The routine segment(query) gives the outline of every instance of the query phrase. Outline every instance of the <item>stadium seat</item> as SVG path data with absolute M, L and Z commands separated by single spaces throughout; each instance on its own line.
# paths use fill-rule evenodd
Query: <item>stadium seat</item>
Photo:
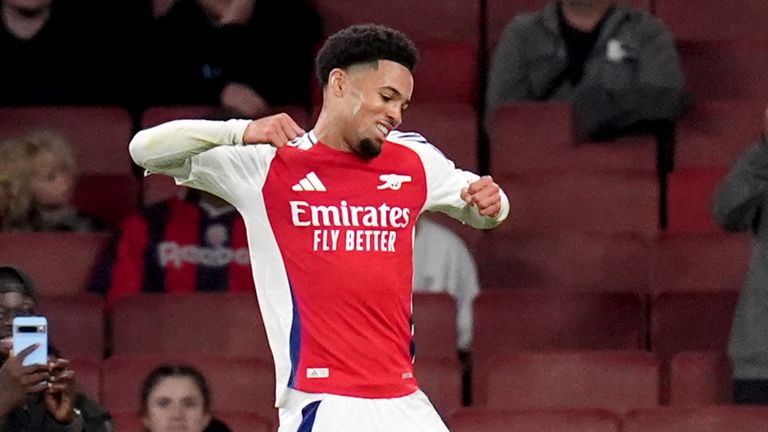
M 479 276 L 483 287 L 507 288 L 524 287 L 550 288 L 577 291 L 606 292 L 646 292 L 648 283 L 648 272 L 650 260 L 650 243 L 645 237 L 629 234 L 611 234 L 564 232 L 506 235 L 502 233 L 489 232 L 486 237 L 472 246 L 477 249 Z
M 680 407 L 689 407 L 722 404 L 728 404 L 732 402 L 732 391 L 731 384 L 732 378 L 730 362 L 725 352 L 721 351 L 695 351 L 677 353 L 672 358 L 670 368 L 670 405 Z
M 139 181 L 131 175 L 95 174 L 84 174 L 78 180 L 74 197 L 74 205 L 85 213 L 93 216 L 110 227 L 118 227 L 123 218 L 137 211 L 139 204 Z
M 322 0 L 315 3 L 324 24 L 325 33 L 329 35 L 351 24 L 373 22 L 394 27 L 402 31 L 418 42 L 425 40 L 464 41 L 474 42 L 479 41 L 480 1 L 451 0 L 436 2 L 425 0 L 394 0 L 386 2 L 367 0 Z
M 575 130 L 572 105 L 562 102 L 529 102 L 527 103 L 512 103 L 501 106 L 495 111 L 491 127 L 491 171 L 495 176 L 508 177 L 516 174 L 530 172 L 544 172 L 554 169 L 565 170 L 572 169 L 580 172 L 614 170 L 622 170 L 654 172 L 656 165 L 656 142 L 651 136 L 629 136 L 602 143 L 586 142 L 578 142 Z
M 658 219 L 659 189 L 655 173 L 619 172 L 586 173 L 582 172 L 553 170 L 548 172 L 519 176 L 513 179 L 499 181 L 500 185 L 510 198 L 510 214 L 514 216 L 499 228 L 505 232 L 540 233 L 575 231 L 609 234 L 634 233 L 651 237 L 658 233 Z
M 760 0 L 735 0 L 726 4 L 716 0 L 683 1 L 679 0 L 654 0 L 655 8 L 655 13 L 670 29 L 677 39 L 717 39 L 736 40 L 749 37 L 760 38 L 765 38 L 764 18 L 768 13 L 768 4 Z
M 479 68 L 477 46 L 474 41 L 464 42 L 455 42 L 436 40 L 430 40 L 419 44 L 419 63 L 414 72 L 414 80 L 416 84 L 413 92 L 414 108 L 426 102 L 453 103 L 460 103 L 474 106 L 477 101 L 478 95 Z
M 719 291 L 715 292 L 667 292 L 659 295 L 651 301 L 651 348 L 663 360 L 669 360 L 674 353 L 685 351 L 712 350 L 724 351 L 727 347 L 733 314 L 738 298 L 738 292 Z
M 49 327 L 49 339 L 54 347 L 59 351 L 62 357 L 99 360 L 103 358 L 105 351 L 105 324 L 102 297 L 90 294 L 82 294 L 77 296 L 55 297 L 43 296 L 38 299 L 38 309 L 48 319 Z
M 653 246 L 650 273 L 650 293 L 655 296 L 665 292 L 697 292 L 721 291 L 738 292 L 742 287 L 751 258 L 751 242 L 746 234 L 730 234 L 714 233 L 703 235 L 682 235 L 665 234 L 658 237 Z
M 765 109 L 765 100 L 753 101 L 741 100 L 737 101 L 699 101 L 687 115 L 677 123 L 677 142 L 675 152 L 675 165 L 677 169 L 697 168 L 706 169 L 718 168 L 724 170 L 729 170 L 738 157 L 752 144 L 756 141 L 762 129 Z M 712 76 L 707 76 L 708 85 L 711 85 Z
M 626 432 L 759 432 L 765 431 L 765 427 L 768 422 L 768 408 L 736 407 L 707 407 L 705 408 L 682 409 L 674 408 L 661 408 L 649 410 L 640 410 L 625 417 L 622 430 Z
M 477 168 L 478 141 L 477 128 L 477 114 L 471 104 L 449 103 L 416 103 L 408 109 L 404 117 L 404 122 L 398 129 L 404 131 L 415 131 L 422 134 L 426 139 L 440 150 L 460 168 L 475 172 Z
M 0 139 L 18 135 L 33 129 L 46 129 L 59 132 L 67 138 L 72 147 L 81 173 L 118 174 L 127 175 L 131 173 L 132 166 L 127 147 L 132 135 L 133 127 L 131 117 L 126 109 L 115 107 L 3 107 L 0 117 Z
M 185 195 L 185 187 L 176 185 L 174 179 L 168 176 L 162 175 L 149 175 L 142 178 L 142 206 L 149 206 L 174 197 L 180 198 Z
M 713 219 L 710 211 L 715 189 L 728 172 L 723 168 L 714 168 L 686 169 L 675 169 L 668 176 L 668 221 L 667 232 L 676 233 L 713 233 L 722 231 Z
M 0 263 L 15 266 L 28 273 L 35 283 L 41 296 L 75 296 L 86 292 L 95 264 L 110 236 L 108 233 L 73 233 L 51 232 L 49 233 L 0 233 Z
M 488 392 L 486 405 L 490 408 L 512 410 L 594 408 L 605 409 L 620 413 L 639 408 L 651 408 L 659 405 L 659 362 L 650 352 L 631 351 L 534 352 L 518 353 L 496 358 L 491 367 L 487 383 Z
M 70 357 L 65 355 L 61 357 L 68 359 L 70 363 L 70 368 L 75 372 L 77 385 L 82 389 L 89 398 L 97 401 L 101 400 L 101 359 Z
M 461 406 L 462 392 L 462 368 L 455 356 L 443 359 L 417 358 L 415 362 L 415 376 L 421 388 L 429 398 L 440 414 L 444 417 L 456 412 Z
M 728 40 L 716 39 L 716 30 L 733 28 L 725 25 L 706 26 L 692 18 L 689 13 L 701 10 L 699 6 L 695 6 L 677 1 L 676 3 L 688 11 L 685 20 L 697 28 L 715 32 L 704 40 L 693 39 L 689 36 L 684 36 L 677 43 L 682 67 L 685 75 L 686 87 L 696 102 L 711 100 L 754 100 L 764 102 L 764 96 L 768 91 L 768 77 L 764 72 L 768 66 L 768 40 L 738 39 Z M 734 7 L 724 8 L 720 5 L 718 13 L 738 9 Z M 675 3 L 675 0 L 669 0 L 669 4 Z
M 215 106 L 197 105 L 179 105 L 175 106 L 155 106 L 147 108 L 142 114 L 141 121 L 141 128 L 147 128 L 152 127 L 169 121 L 183 119 L 219 119 L 224 120 L 230 118 L 233 114 Z M 275 112 L 286 112 L 302 127 L 307 127 L 308 115 L 305 109 L 299 106 L 282 106 L 273 108 Z
M 474 302 L 473 373 L 475 400 L 485 395 L 484 385 L 491 369 L 492 358 L 520 351 L 526 351 L 639 349 L 643 347 L 646 330 L 643 299 L 636 293 L 584 293 L 548 290 L 521 289 L 517 290 L 482 290 Z
M 448 420 L 448 425 L 453 432 L 497 432 L 502 431 L 531 432 L 620 432 L 620 418 L 614 414 L 604 410 L 548 410 L 521 412 L 471 408 L 460 411 Z
M 443 359 L 444 358 L 455 359 L 457 355 L 457 340 L 456 301 L 453 296 L 443 293 L 413 293 L 413 309 L 414 337 L 417 358 Z
M 264 327 L 254 294 L 202 293 L 183 294 L 143 294 L 121 299 L 116 302 L 112 314 L 114 355 L 181 355 L 196 356 L 200 355 L 241 356 L 254 357 L 266 362 L 273 362 L 267 342 Z
M 214 400 L 213 411 L 219 413 L 234 412 L 246 412 L 256 414 L 265 419 L 273 419 L 277 414 L 274 405 L 274 368 L 270 365 L 251 358 L 195 356 L 177 354 L 172 356 L 137 356 L 111 357 L 104 362 L 102 374 L 103 378 L 102 390 L 104 406 L 112 413 L 138 413 L 140 409 L 140 390 L 144 380 L 152 370 L 164 363 L 188 364 L 198 369 L 205 377 L 209 385 Z
M 220 414 L 215 412 L 212 414 L 227 425 L 232 432 L 273 432 L 275 429 L 270 422 L 257 415 L 249 413 L 224 413 Z M 136 413 L 117 413 L 113 415 L 113 422 L 115 426 L 115 430 L 119 432 L 140 432 L 144 431 L 142 420 L 140 414 Z
M 535 11 L 544 8 L 551 0 L 518 0 L 514 1 L 504 0 L 487 0 L 487 15 L 486 20 L 488 47 L 488 52 L 492 54 L 496 46 L 500 39 L 504 29 L 511 20 L 518 15 Z M 652 0 L 619 0 L 623 3 L 629 3 L 636 7 L 651 11 Z

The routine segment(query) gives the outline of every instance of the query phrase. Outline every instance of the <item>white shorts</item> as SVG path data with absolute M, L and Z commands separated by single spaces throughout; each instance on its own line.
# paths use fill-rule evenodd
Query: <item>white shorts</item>
M 280 424 L 278 432 L 448 432 L 447 427 L 425 394 L 420 390 L 403 397 L 387 399 L 378 399 L 360 398 L 327 394 L 312 394 L 289 389 L 285 402 L 279 410 L 279 418 Z

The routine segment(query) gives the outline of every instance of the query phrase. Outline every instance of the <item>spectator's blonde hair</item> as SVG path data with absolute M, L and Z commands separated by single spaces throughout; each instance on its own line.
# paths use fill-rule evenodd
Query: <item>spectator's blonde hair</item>
M 31 185 L 38 166 L 46 157 L 51 158 L 74 175 L 76 171 L 75 160 L 68 142 L 62 135 L 48 130 L 36 130 L 17 137 L 6 140 L 0 144 L 0 230 L 12 229 L 27 226 L 30 215 L 35 206 Z

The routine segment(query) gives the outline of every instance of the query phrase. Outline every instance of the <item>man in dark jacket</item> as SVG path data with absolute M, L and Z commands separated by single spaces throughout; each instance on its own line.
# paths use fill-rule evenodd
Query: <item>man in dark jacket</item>
M 12 354 L 12 322 L 14 317 L 35 315 L 35 286 L 24 273 L 12 267 L 0 267 L 0 363 L 0 432 L 109 432 L 113 430 L 109 414 L 102 408 L 77 391 L 75 372 L 71 369 L 68 361 L 50 354 L 48 364 L 22 366 L 23 361 L 36 347 L 28 347 L 16 355 Z

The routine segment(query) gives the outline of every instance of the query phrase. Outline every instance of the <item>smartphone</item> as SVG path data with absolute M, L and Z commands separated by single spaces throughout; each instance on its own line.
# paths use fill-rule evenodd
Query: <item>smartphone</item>
M 34 344 L 40 345 L 25 358 L 22 364 L 25 366 L 36 364 L 47 364 L 48 358 L 48 327 L 46 318 L 39 316 L 28 316 L 24 317 L 16 317 L 13 321 L 13 354 L 17 355 L 26 348 Z

